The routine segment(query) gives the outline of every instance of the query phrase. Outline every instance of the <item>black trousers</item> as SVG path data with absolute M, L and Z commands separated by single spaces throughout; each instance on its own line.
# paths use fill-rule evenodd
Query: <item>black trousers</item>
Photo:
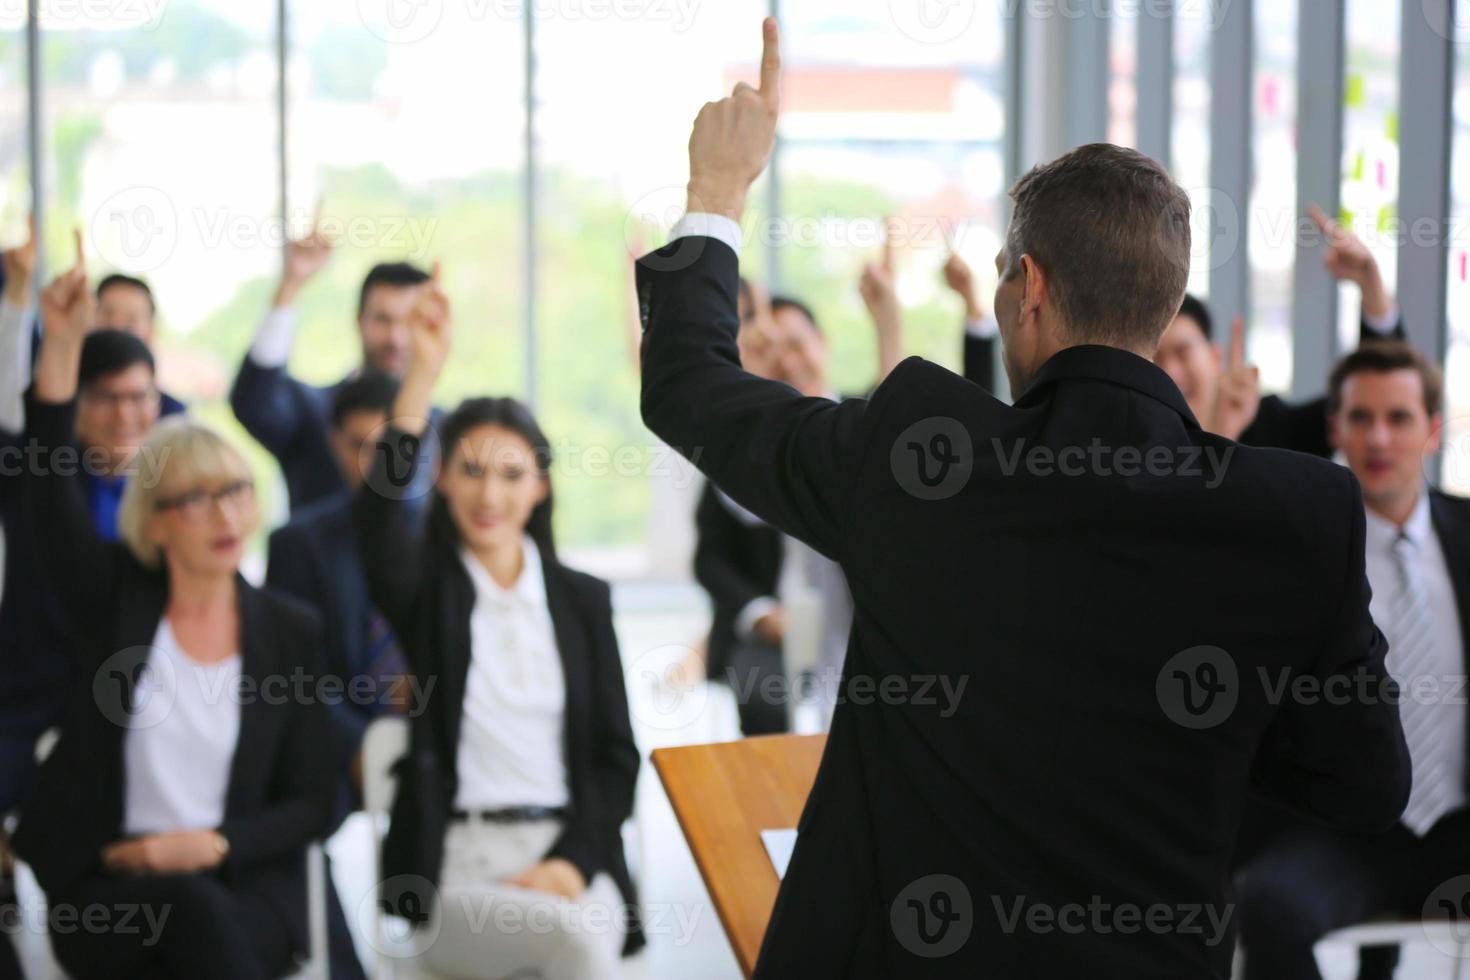
M 1425 903 L 1453 878 L 1470 873 L 1470 810 L 1462 809 L 1446 816 L 1422 839 L 1400 825 L 1385 833 L 1373 835 L 1342 833 L 1294 822 L 1270 835 L 1246 862 L 1238 876 L 1238 919 L 1247 980 L 1321 980 L 1312 952 L 1312 944 L 1331 931 L 1384 916 L 1444 918 L 1448 913 L 1437 905 L 1427 908 Z M 1364 948 L 1360 961 L 1360 980 L 1388 980 L 1399 960 L 1397 947 Z M 1465 899 L 1466 888 L 1461 888 L 1455 902 Z
M 756 641 L 735 644 L 722 677 L 735 693 L 742 734 L 748 736 L 785 733 L 789 730 L 789 705 L 792 693 L 785 674 L 781 649 L 777 645 Z
M 50 938 L 54 954 L 66 972 L 79 980 L 124 980 L 130 978 L 185 980 L 208 977 L 212 980 L 266 980 L 289 973 L 295 960 L 285 924 L 263 895 L 231 888 L 211 874 L 198 874 L 143 876 L 102 876 L 86 879 L 66 894 L 48 895 Z

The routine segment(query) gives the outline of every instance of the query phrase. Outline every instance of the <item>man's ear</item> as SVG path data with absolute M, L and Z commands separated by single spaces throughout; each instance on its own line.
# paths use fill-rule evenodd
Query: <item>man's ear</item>
M 1022 281 L 1020 306 L 1018 318 L 1023 323 L 1028 314 L 1038 315 L 1045 300 L 1048 286 L 1046 274 L 1035 260 L 1028 254 L 1022 254 L 1019 264 Z

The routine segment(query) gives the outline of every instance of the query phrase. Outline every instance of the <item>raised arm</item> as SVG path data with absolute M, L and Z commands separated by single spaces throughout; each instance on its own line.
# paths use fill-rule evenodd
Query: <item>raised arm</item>
M 894 262 L 890 221 L 885 226 L 884 241 L 879 261 L 865 264 L 859 283 L 859 291 L 875 328 L 877 343 L 878 369 L 875 385 L 882 382 L 904 357 L 902 313 L 898 300 L 894 283 Z
M 418 448 L 428 433 L 433 391 L 451 347 L 452 319 L 449 303 L 441 287 L 437 262 L 431 281 L 421 286 L 409 319 L 412 342 L 410 362 L 392 408 L 391 420 L 379 440 L 372 471 L 354 496 L 353 519 L 371 599 L 400 637 L 412 636 L 413 603 L 424 574 L 424 542 L 421 525 L 407 499 L 423 455 Z
M 28 239 L 24 243 L 0 253 L 0 261 L 3 265 L 3 292 L 0 296 L 0 431 L 19 434 L 24 427 L 24 393 L 30 383 L 31 355 L 31 292 L 35 267 L 35 218 L 31 216 Z
M 292 348 L 296 326 L 295 302 L 300 291 L 330 259 L 333 245 L 315 225 L 307 237 L 287 243 L 283 272 L 270 309 L 261 323 L 231 388 L 230 401 L 235 415 L 247 431 L 278 458 L 288 451 L 312 419 L 311 410 L 298 383 L 288 376 L 286 368 Z
M 1389 337 L 1403 339 L 1404 329 L 1399 309 L 1384 284 L 1377 261 L 1364 242 L 1350 230 L 1343 227 L 1315 205 L 1310 205 L 1308 215 L 1322 235 L 1326 246 L 1323 252 L 1323 263 L 1335 280 L 1355 283 L 1360 293 L 1360 342 Z
M 81 351 L 92 320 L 94 298 L 88 287 L 80 232 L 76 233 L 77 265 L 51 282 L 41 293 L 40 307 L 44 336 L 31 396 L 26 407 L 26 450 L 35 454 L 24 468 L 29 483 L 31 510 L 45 547 L 44 570 L 55 580 L 56 588 L 80 609 L 98 610 L 110 598 L 117 550 L 97 533 L 86 502 L 82 472 L 84 458 L 73 442 Z
M 1338 586 L 1339 605 L 1324 621 L 1324 644 L 1314 671 L 1322 696 L 1297 703 L 1287 699 L 1257 757 L 1253 782 L 1259 792 L 1319 821 L 1345 829 L 1368 831 L 1386 830 L 1396 822 L 1407 803 L 1411 780 L 1410 760 L 1399 718 L 1397 687 L 1384 666 L 1388 645 L 1369 613 L 1370 590 L 1364 570 L 1365 520 L 1360 487 L 1350 473 L 1341 474 L 1350 489 L 1337 497 L 1349 505 L 1343 517 L 1347 528 L 1343 578 Z
M 978 289 L 970 265 L 951 247 L 942 271 L 946 285 L 961 299 L 964 311 L 964 339 L 962 363 L 962 375 L 988 392 L 995 392 L 996 348 L 999 332 L 996 321 L 980 298 Z
M 840 558 L 853 478 L 863 444 L 865 401 L 853 398 L 838 404 L 824 398 L 802 396 L 785 384 L 753 377 L 741 369 L 737 347 L 738 225 L 749 186 L 764 167 L 775 138 L 780 64 L 776 24 L 767 18 L 759 90 L 741 82 L 730 97 L 705 105 L 696 119 L 690 142 L 689 212 L 680 226 L 691 234 L 638 261 L 640 306 L 644 314 L 642 417 L 651 430 L 694 463 L 735 500 L 775 526 L 803 540 L 828 557 Z

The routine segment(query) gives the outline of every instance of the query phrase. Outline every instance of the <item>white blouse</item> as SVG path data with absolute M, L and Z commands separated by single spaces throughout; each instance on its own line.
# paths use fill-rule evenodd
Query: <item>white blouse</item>
M 135 688 L 129 727 L 124 739 L 125 833 L 129 835 L 216 828 L 223 822 L 230 773 L 239 733 L 241 659 L 238 653 L 217 663 L 199 663 L 181 649 L 165 617 L 160 623 L 150 653 Z
M 534 541 L 525 535 L 523 569 L 510 589 L 499 586 L 470 551 L 462 549 L 461 558 L 474 586 L 476 598 L 470 621 L 471 652 L 456 761 L 458 781 L 455 809 L 476 810 L 521 806 L 566 806 L 570 797 L 564 757 L 565 685 L 562 664 L 547 603 L 542 562 Z

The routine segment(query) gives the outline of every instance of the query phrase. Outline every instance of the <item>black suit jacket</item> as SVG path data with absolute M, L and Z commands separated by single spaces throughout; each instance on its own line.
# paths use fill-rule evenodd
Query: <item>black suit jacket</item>
M 247 353 L 231 387 L 230 402 L 235 415 L 244 428 L 277 459 L 286 482 L 292 511 L 317 500 L 346 491 L 346 485 L 332 453 L 329 441 L 331 405 L 336 392 L 344 382 L 325 387 L 308 385 L 290 376 L 285 367 L 268 368 L 258 365 Z
M 1395 707 L 1380 697 L 1364 704 L 1272 699 L 1264 680 L 1364 677 L 1376 690 L 1393 684 L 1383 668 L 1384 640 L 1369 617 L 1361 492 L 1349 471 L 1300 454 L 1245 448 L 1200 431 L 1174 383 L 1150 361 L 1111 347 L 1079 346 L 1053 356 L 1011 407 L 918 357 L 905 360 L 867 401 L 826 402 L 741 371 L 736 344 L 737 257 L 721 242 L 693 237 L 639 260 L 644 418 L 652 430 L 692 459 L 738 502 L 842 564 L 856 604 L 840 702 L 756 969 L 756 977 L 1228 977 L 1232 934 L 1210 945 L 1189 909 L 1228 913 L 1227 865 L 1248 784 L 1340 827 L 1390 826 L 1407 802 L 1409 766 Z M 1090 906 L 1169 907 L 1173 930 L 1092 928 Z M 1070 473 L 1094 442 L 1118 455 L 1071 476 L 1055 468 L 1060 451 Z M 1230 452 L 1223 474 L 1197 475 L 1194 451 Z M 1152 450 L 1171 457 L 1166 473 L 1139 469 Z M 959 947 L 936 959 L 926 937 Z M 1027 927 L 1051 913 L 1067 928 Z M 1011 468 L 1016 449 L 1041 451 Z
M 16 850 L 32 867 L 47 895 L 61 895 L 84 878 L 101 872 L 99 849 L 121 837 L 124 818 L 124 742 L 139 671 L 145 662 L 168 599 L 167 575 L 140 565 L 122 545 L 102 541 L 87 515 L 79 478 L 58 475 L 53 467 L 33 469 L 33 514 L 49 546 L 41 568 L 79 625 L 79 658 L 85 666 L 68 709 L 63 735 L 45 762 L 14 839 Z M 307 844 L 322 833 L 328 820 L 333 773 L 339 760 L 325 707 L 310 696 L 271 697 L 265 684 L 295 684 L 294 677 L 319 678 L 320 623 L 311 611 L 284 596 L 254 588 L 238 577 L 242 676 L 260 686 L 242 702 L 239 735 L 228 784 L 222 832 L 230 843 L 230 854 L 219 872 L 230 886 L 261 891 L 280 909 L 297 949 L 305 946 L 304 852 Z M 73 406 L 31 401 L 27 404 L 27 427 L 43 447 L 66 445 L 73 428 Z
M 744 523 L 721 501 L 713 484 L 706 483 L 695 513 L 697 537 L 694 559 L 695 577 L 711 598 L 714 614 L 708 647 L 707 674 L 710 678 L 723 677 L 731 652 L 739 641 L 735 628 L 736 619 L 748 603 L 763 596 L 775 596 L 784 554 L 784 544 L 780 531 L 767 524 L 752 525 Z
M 986 391 L 993 393 L 995 387 L 996 359 L 995 355 L 998 337 L 980 337 L 966 332 L 964 336 L 962 358 L 962 373 L 965 378 L 977 384 Z
M 1334 452 L 1329 440 L 1328 427 L 1328 404 L 1325 396 L 1300 403 L 1290 403 L 1275 395 L 1269 395 L 1261 399 L 1255 419 L 1241 434 L 1239 441 L 1247 445 L 1289 449 L 1331 459 Z M 1365 321 L 1360 320 L 1360 343 L 1387 336 L 1397 339 L 1404 339 L 1404 327 L 1400 319 L 1389 334 L 1383 335 L 1371 330 Z
M 314 502 L 270 535 L 266 583 L 299 599 L 316 609 L 323 616 L 325 665 L 328 675 L 341 678 L 348 687 L 368 668 L 370 599 L 353 525 L 353 496 L 345 492 Z M 385 711 L 377 703 L 363 704 L 344 698 L 332 701 L 332 716 L 346 736 L 348 745 L 356 749 L 368 724 Z
M 401 639 L 410 668 L 424 684 L 436 683 L 425 710 L 412 719 L 409 755 L 398 766 L 399 779 L 383 853 L 384 900 L 405 917 L 419 918 L 429 913 L 431 891 L 441 871 L 444 837 L 456 790 L 455 767 L 471 651 L 470 618 L 475 602 L 474 587 L 460 559 L 458 538 L 442 501 L 432 501 L 426 526 L 419 525 L 391 487 L 409 485 L 420 457 L 419 440 L 390 426 L 381 440 L 374 473 L 354 497 L 355 526 L 371 596 Z M 543 546 L 542 560 L 547 602 L 563 667 L 566 692 L 564 756 L 570 785 L 570 813 L 563 832 L 544 857 L 569 859 L 589 882 L 600 870 L 610 874 L 630 907 L 637 901 L 622 847 L 621 826 L 631 814 L 640 755 L 632 736 L 622 664 L 614 631 L 609 585 L 563 565 Z M 642 928 L 630 922 L 626 952 L 643 944 Z

